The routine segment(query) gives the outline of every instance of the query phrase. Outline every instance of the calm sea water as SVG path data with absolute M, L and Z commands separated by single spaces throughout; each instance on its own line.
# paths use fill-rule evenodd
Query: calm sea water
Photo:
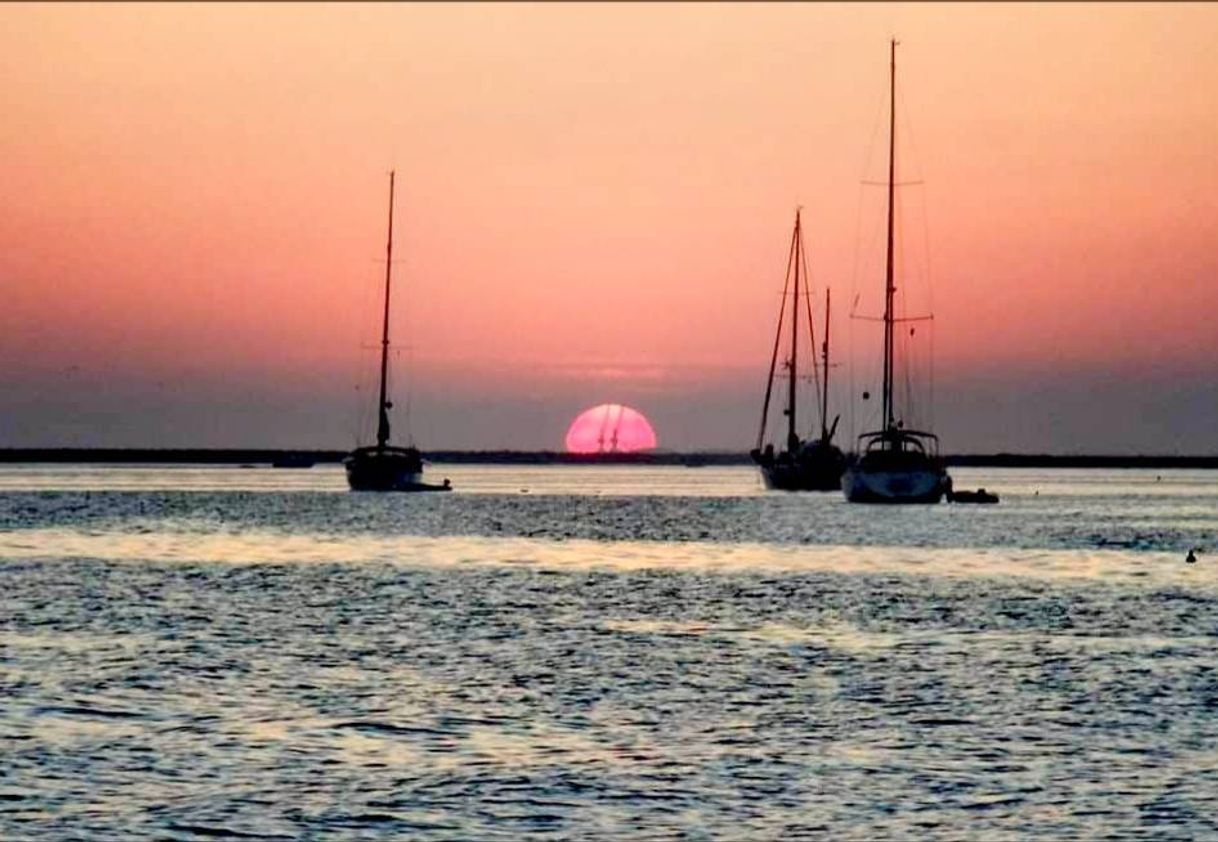
M 846 505 L 841 496 L 764 493 L 749 468 L 439 466 L 459 490 L 449 495 L 351 495 L 337 467 L 290 470 L 185 467 L 7 466 L 0 475 L 0 840 L 30 839 L 842 839 L 1217 838 L 1218 826 L 1218 471 L 953 470 L 957 487 L 999 491 L 1001 505 L 877 508 Z M 1196 565 L 1183 561 L 1189 547 L 1203 548 Z

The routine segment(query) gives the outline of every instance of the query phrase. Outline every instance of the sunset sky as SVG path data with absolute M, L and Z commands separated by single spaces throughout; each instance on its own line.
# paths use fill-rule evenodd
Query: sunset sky
M 589 405 L 621 402 L 645 412 L 665 448 L 748 449 L 754 441 L 794 209 L 801 205 L 817 309 L 826 284 L 834 291 L 834 406 L 847 439 L 871 424 L 857 395 L 876 388 L 880 336 L 873 323 L 847 317 L 877 314 L 883 281 L 882 190 L 859 182 L 884 178 L 888 38 L 898 37 L 898 178 L 921 182 L 901 189 L 901 284 L 910 313 L 934 310 L 918 360 L 933 358 L 933 422 L 947 452 L 1216 453 L 1218 445 L 1218 7 L 1214 4 L 229 4 L 0 4 L 0 446 L 350 447 L 372 416 L 388 172 L 397 169 L 396 430 L 411 429 L 421 448 L 561 448 L 568 423 Z

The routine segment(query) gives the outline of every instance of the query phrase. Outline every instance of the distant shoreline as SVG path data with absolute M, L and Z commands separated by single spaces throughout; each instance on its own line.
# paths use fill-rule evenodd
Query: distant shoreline
M 339 463 L 348 451 L 334 450 L 209 449 L 179 448 L 0 448 L 0 463 L 66 463 L 262 465 L 277 465 L 281 467 L 306 467 L 311 464 Z M 653 465 L 720 466 L 752 464 L 747 452 L 682 452 L 595 454 L 573 454 L 553 451 L 471 450 L 435 450 L 425 452 L 426 458 L 437 463 L 559 465 Z M 945 457 L 948 464 L 954 466 L 1004 467 L 1147 468 L 1218 468 L 1218 456 L 1132 455 L 999 454 L 958 454 Z

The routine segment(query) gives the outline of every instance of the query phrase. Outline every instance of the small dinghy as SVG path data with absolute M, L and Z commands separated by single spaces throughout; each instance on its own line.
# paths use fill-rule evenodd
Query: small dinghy
M 949 490 L 946 495 L 948 501 L 954 503 L 994 504 L 1000 502 L 997 495 L 986 491 L 983 487 L 975 491 L 955 491 Z

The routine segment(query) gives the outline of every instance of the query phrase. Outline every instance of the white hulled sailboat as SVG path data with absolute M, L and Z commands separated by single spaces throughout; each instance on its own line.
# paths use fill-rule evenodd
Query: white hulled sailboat
M 851 458 L 842 477 L 842 489 L 848 501 L 863 503 L 937 503 L 950 491 L 951 481 L 938 451 L 938 438 L 933 433 L 905 428 L 897 417 L 893 399 L 894 361 L 894 205 L 895 166 L 895 49 L 897 43 L 894 39 L 890 45 L 890 120 L 887 192 L 887 242 L 884 321 L 882 428 L 859 436 L 856 455 Z

